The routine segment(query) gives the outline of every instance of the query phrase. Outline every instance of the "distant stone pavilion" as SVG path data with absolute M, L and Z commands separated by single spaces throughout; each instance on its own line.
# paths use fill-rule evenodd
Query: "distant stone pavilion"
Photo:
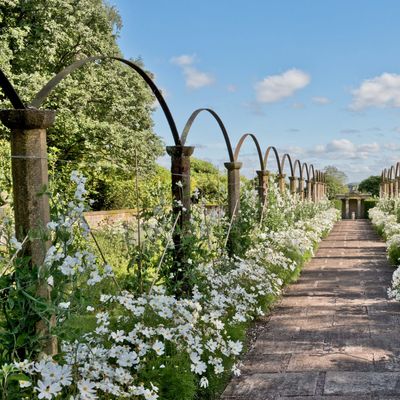
M 358 192 L 356 188 L 351 188 L 350 192 L 348 193 L 336 195 L 337 199 L 341 200 L 342 204 L 342 219 L 363 219 L 365 214 L 365 203 L 364 205 L 365 200 L 371 197 L 371 194 L 367 193 L 362 193 Z

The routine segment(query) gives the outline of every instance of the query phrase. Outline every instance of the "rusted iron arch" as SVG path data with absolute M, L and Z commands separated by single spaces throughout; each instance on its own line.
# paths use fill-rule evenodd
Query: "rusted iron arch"
M 140 76 L 150 88 L 157 99 L 163 111 L 169 125 L 175 144 L 176 145 L 181 145 L 181 143 L 176 125 L 168 106 L 163 97 L 160 90 L 149 76 L 141 67 L 130 61 L 122 58 L 109 56 L 94 56 L 81 60 L 77 61 L 65 68 L 53 77 L 36 95 L 29 105 L 32 107 L 39 108 L 52 91 L 64 78 L 77 69 L 88 63 L 105 60 L 116 60 L 128 66 L 138 73 Z
M 394 166 L 391 166 L 390 169 L 389 175 L 389 179 L 394 179 L 395 174 L 395 170 Z
M 2 70 L 0 68 L 0 86 L 3 91 L 5 95 L 10 101 L 12 105 L 15 109 L 26 109 L 25 105 L 22 101 L 18 94 Z
M 388 178 L 388 170 L 385 168 L 383 171 L 383 178 L 386 179 Z
M 395 174 L 395 178 L 396 178 L 400 177 L 400 162 L 397 162 L 396 165 Z
M 298 166 L 299 174 L 300 176 L 299 177 L 302 181 L 303 177 L 303 171 L 301 166 L 301 162 L 297 159 L 296 159 L 293 165 L 293 176 L 295 176 L 296 172 L 296 166 Z
M 199 114 L 204 111 L 212 115 L 217 122 L 219 126 L 224 137 L 229 156 L 230 163 L 235 161 L 233 150 L 230 139 L 227 131 L 221 119 L 217 113 L 213 110 L 208 108 L 201 108 L 194 111 L 189 118 L 186 123 L 181 135 L 180 140 L 181 145 L 184 146 L 188 135 L 192 126 L 192 125 Z
M 281 176 L 282 172 L 281 165 L 278 153 L 275 147 L 273 146 L 269 146 L 266 151 L 264 157 L 264 164 L 265 168 L 267 168 L 268 160 L 269 155 L 271 150 L 274 152 L 276 161 L 278 168 L 278 172 Z
M 309 170 L 308 165 L 305 161 L 302 165 L 301 172 L 302 170 L 302 174 L 304 177 L 304 167 L 307 174 L 306 177 L 307 175 L 307 179 L 308 181 L 310 177 L 309 174 Z
M 316 175 L 315 170 L 313 164 L 310 164 L 308 168 L 309 168 L 309 172 L 310 174 L 312 169 L 312 179 L 314 180 L 316 179 Z
M 252 138 L 257 150 L 258 156 L 259 157 L 260 169 L 261 171 L 265 171 L 265 167 L 262 153 L 261 148 L 257 139 L 255 135 L 251 133 L 246 133 L 240 138 L 234 152 L 234 161 L 238 161 L 238 157 L 242 146 L 244 142 L 248 137 Z
M 282 156 L 281 165 L 281 170 L 283 174 L 285 164 L 285 160 L 288 159 L 290 168 L 291 177 L 294 177 L 294 173 L 293 164 L 290 155 L 287 153 L 286 153 Z

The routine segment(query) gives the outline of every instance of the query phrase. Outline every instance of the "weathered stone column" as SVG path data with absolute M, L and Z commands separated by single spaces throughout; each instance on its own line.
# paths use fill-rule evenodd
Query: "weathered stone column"
M 345 200 L 345 218 L 348 219 L 350 218 L 349 200 L 347 197 Z
M 240 169 L 242 166 L 242 162 L 228 162 L 224 164 L 227 170 L 228 180 L 228 209 L 229 217 L 233 220 L 235 219 L 240 209 Z
M 357 217 L 355 218 L 360 219 L 362 217 L 361 214 L 361 199 L 357 199 Z
M 290 176 L 289 179 L 289 186 L 291 195 L 294 196 L 296 194 L 297 190 L 297 182 L 298 178 L 296 177 Z
M 50 213 L 49 200 L 47 192 L 48 184 L 48 173 L 46 129 L 54 123 L 55 112 L 50 110 L 26 109 L 19 110 L 0 110 L 0 118 L 3 124 L 11 130 L 11 145 L 13 192 L 16 237 L 21 243 L 29 233 L 30 239 L 25 242 L 24 249 L 24 255 L 30 257 L 30 263 L 32 267 L 41 267 L 42 272 L 38 278 L 37 289 L 36 293 L 39 297 L 50 300 L 50 288 L 43 276 L 43 265 L 46 253 L 50 244 L 44 240 L 44 234 L 50 219 Z M 50 317 L 50 324 L 43 320 L 38 320 L 36 327 L 37 333 L 42 342 L 42 351 L 46 354 L 53 355 L 57 353 L 57 338 L 51 335 L 51 328 L 55 323 L 55 317 Z
M 311 186 L 312 192 L 311 197 L 313 202 L 317 202 L 317 183 L 315 179 L 314 179 L 310 181 L 312 182 Z
M 171 183 L 172 197 L 174 202 L 173 209 L 175 214 L 181 213 L 180 222 L 180 226 L 182 227 L 184 223 L 190 220 L 191 199 L 190 194 L 190 157 L 193 153 L 195 147 L 189 146 L 167 146 L 166 150 L 171 159 Z
M 398 197 L 399 197 L 400 193 L 400 177 L 396 178 L 395 179 L 395 196 Z
M 258 179 L 258 193 L 261 207 L 264 207 L 264 205 L 266 197 L 268 190 L 269 176 L 269 172 L 264 170 L 260 170 L 256 171 Z
M 179 284 L 178 292 L 187 292 L 191 289 L 188 287 L 186 270 L 188 266 L 186 262 L 185 250 L 182 245 L 185 232 L 186 226 L 190 220 L 191 199 L 190 194 L 190 157 L 193 153 L 195 147 L 189 146 L 167 146 L 166 150 L 171 159 L 171 187 L 173 204 L 172 205 L 175 219 L 179 217 L 177 226 L 173 235 L 173 240 L 175 248 L 174 255 L 174 263 L 173 272 L 175 281 Z
M 388 197 L 389 195 L 389 183 L 387 179 L 385 177 L 384 182 L 384 197 Z
M 301 200 L 304 200 L 304 179 L 302 178 L 298 178 L 298 190 L 299 196 Z
M 307 193 L 307 200 L 311 201 L 312 199 L 312 195 L 313 187 L 312 189 L 313 184 L 312 180 L 308 180 L 306 181 Z
M 389 198 L 393 198 L 394 196 L 393 197 L 394 191 L 394 183 L 393 179 L 389 179 Z
M 285 179 L 286 175 L 284 174 L 278 174 L 278 186 L 280 191 L 282 195 L 286 193 L 286 186 Z

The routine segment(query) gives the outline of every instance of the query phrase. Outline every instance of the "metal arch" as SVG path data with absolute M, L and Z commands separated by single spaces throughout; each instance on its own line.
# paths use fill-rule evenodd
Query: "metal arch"
M 395 171 L 395 170 L 394 166 L 391 166 L 390 168 L 390 172 L 389 179 L 394 179 Z
M 386 168 L 383 170 L 383 178 L 386 179 L 388 178 L 388 172 Z
M 397 162 L 396 165 L 395 174 L 395 178 L 396 178 L 400 177 L 400 162 Z
M 294 173 L 293 164 L 290 155 L 287 153 L 285 153 L 282 157 L 281 163 L 281 167 L 282 173 L 284 170 L 285 160 L 288 159 L 290 168 L 291 176 L 292 177 L 294 177 Z
M 204 111 L 212 115 L 217 122 L 221 130 L 224 137 L 228 152 L 230 161 L 234 163 L 235 159 L 230 139 L 227 131 L 221 119 L 217 113 L 213 110 L 208 108 L 201 108 L 194 111 L 189 118 L 186 123 L 181 135 L 180 140 L 181 145 L 184 146 L 188 135 L 192 126 L 192 125 L 199 114 Z
M 281 165 L 278 153 L 275 147 L 273 146 L 269 146 L 266 151 L 264 157 L 264 165 L 266 169 L 267 167 L 267 166 L 269 154 L 271 150 L 274 152 L 278 168 L 278 172 L 281 176 L 282 172 Z
M 304 167 L 305 167 L 307 175 L 307 179 L 308 181 L 310 177 L 309 174 L 309 170 L 308 165 L 305 161 L 302 165 L 301 172 L 302 170 L 302 176 L 304 172 Z
M 312 179 L 314 179 L 315 181 L 316 177 L 315 170 L 313 164 L 310 164 L 308 168 L 309 168 L 309 171 L 310 173 L 312 168 L 313 176 L 312 174 Z
M 77 61 L 65 68 L 52 78 L 36 95 L 29 105 L 29 106 L 39 108 L 54 88 L 68 75 L 84 65 L 91 62 L 106 60 L 115 60 L 127 65 L 136 71 L 143 79 L 150 88 L 157 99 L 164 113 L 172 133 L 175 145 L 181 145 L 181 143 L 176 125 L 168 106 L 163 97 L 160 90 L 149 76 L 141 67 L 130 61 L 122 58 L 109 56 L 93 56 L 82 60 Z
M 297 164 L 300 176 L 299 178 L 302 180 L 303 178 L 303 173 L 301 165 L 301 162 L 297 159 L 296 159 L 293 165 L 293 170 L 294 174 L 293 174 L 295 177 L 296 170 L 296 166 Z
M 24 104 L 16 91 L 9 80 L 1 69 L 0 70 L 0 86 L 6 96 L 10 101 L 12 105 L 15 109 L 26 109 L 26 108 L 25 104 Z
M 234 152 L 234 160 L 238 162 L 238 157 L 242 146 L 247 137 L 251 137 L 256 147 L 259 159 L 261 171 L 265 171 L 265 167 L 262 153 L 261 148 L 257 139 L 255 135 L 251 133 L 246 133 L 240 138 Z

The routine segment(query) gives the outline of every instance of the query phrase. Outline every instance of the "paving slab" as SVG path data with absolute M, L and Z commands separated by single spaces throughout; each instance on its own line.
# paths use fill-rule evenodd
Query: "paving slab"
M 344 220 L 337 223 L 328 237 L 322 241 L 316 255 L 305 267 L 299 280 L 287 288 L 279 304 L 256 327 L 257 337 L 242 361 L 242 375 L 231 380 L 220 399 L 227 400 L 356 400 L 389 400 L 400 399 L 400 303 L 387 299 L 387 292 L 394 269 L 387 263 L 385 243 L 377 236 L 368 220 Z

